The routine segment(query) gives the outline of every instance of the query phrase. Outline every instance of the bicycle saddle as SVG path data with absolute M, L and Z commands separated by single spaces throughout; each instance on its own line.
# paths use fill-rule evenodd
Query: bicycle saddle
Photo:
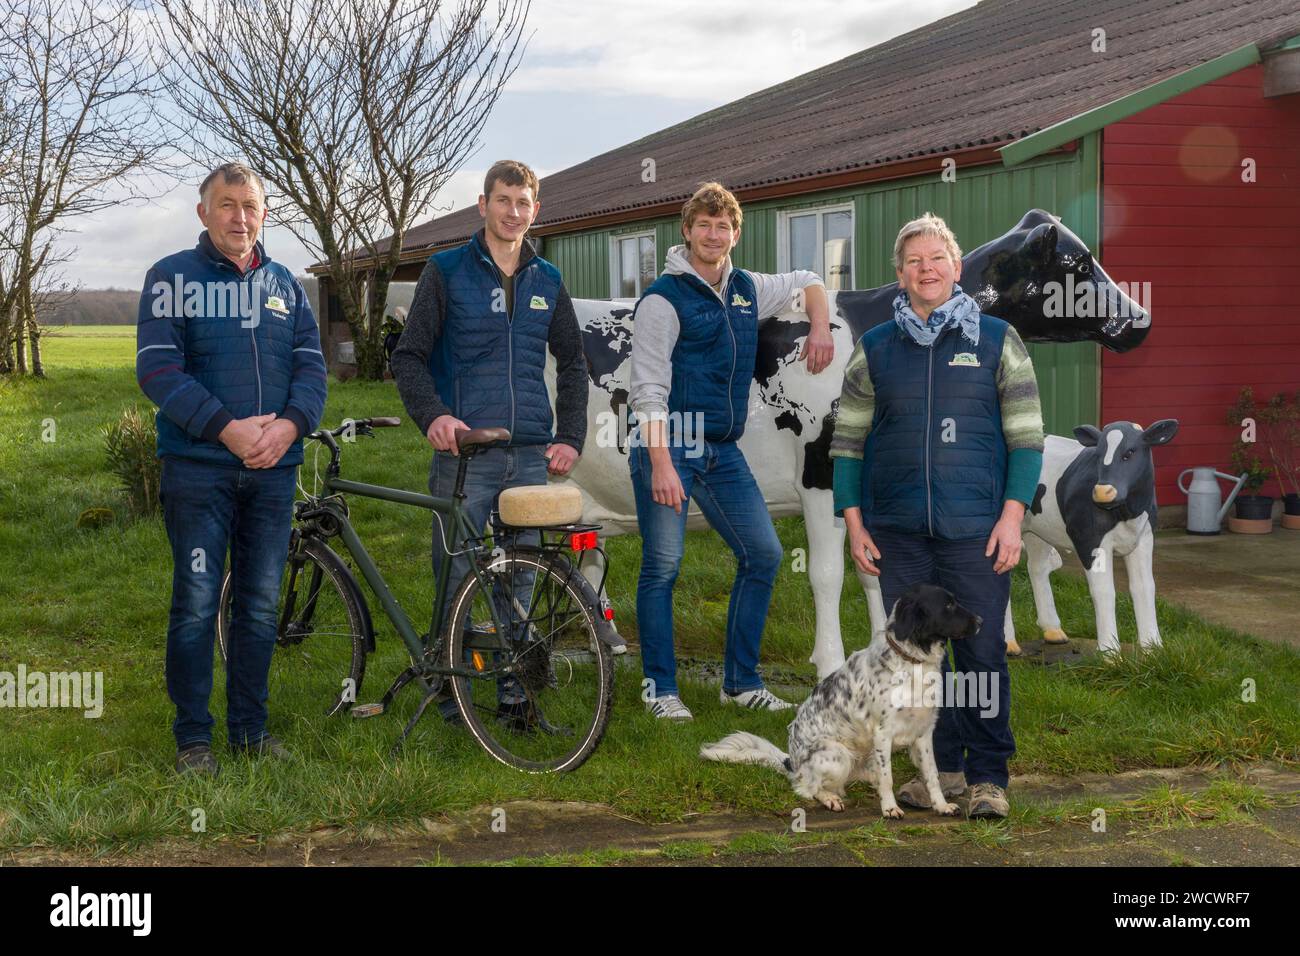
M 497 427 L 487 427 L 472 429 L 458 429 L 455 434 L 458 448 L 464 448 L 482 445 L 488 445 L 499 441 L 508 442 L 512 436 L 508 429 Z

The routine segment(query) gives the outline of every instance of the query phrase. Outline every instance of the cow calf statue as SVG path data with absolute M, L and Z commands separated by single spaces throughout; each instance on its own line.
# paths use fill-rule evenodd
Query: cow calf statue
M 1161 645 L 1156 615 L 1152 561 L 1157 508 L 1154 491 L 1155 473 L 1151 447 L 1168 443 L 1176 434 L 1179 421 L 1167 418 L 1145 428 L 1130 422 L 1113 422 L 1100 431 L 1092 425 L 1079 425 L 1075 430 L 1078 441 L 1047 435 L 1041 479 L 1024 523 L 1024 544 L 1039 626 L 1047 643 L 1064 643 L 1067 639 L 1057 614 L 1049 580 L 1049 573 L 1062 565 L 1061 551 L 1075 554 L 1085 568 L 1095 616 L 1098 650 L 1108 654 L 1119 653 L 1113 573 L 1115 555 L 1124 556 L 1135 613 L 1140 648 L 1147 649 Z M 1009 645 L 1015 640 L 1008 606 L 1006 630 Z

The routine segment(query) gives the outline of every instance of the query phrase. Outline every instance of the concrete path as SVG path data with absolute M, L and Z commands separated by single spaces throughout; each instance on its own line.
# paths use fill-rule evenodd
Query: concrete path
M 927 811 L 910 810 L 902 821 L 882 821 L 874 793 L 861 785 L 850 788 L 848 808 L 840 814 L 805 805 L 802 832 L 793 832 L 796 816 L 700 814 L 670 825 L 648 825 L 592 804 L 520 801 L 424 821 L 419 827 L 351 834 L 332 829 L 206 844 L 163 844 L 120 855 L 99 856 L 32 850 L 0 855 L 0 863 L 25 865 L 338 866 L 566 862 L 664 866 L 978 865 L 985 866 L 1245 865 L 1300 866 L 1300 772 L 1260 763 L 1233 774 L 1210 774 L 1194 768 L 1056 777 L 1035 774 L 1011 779 L 1012 808 L 1033 806 L 1044 813 L 1002 823 L 941 818 Z M 1204 791 L 1218 779 L 1257 787 L 1275 805 L 1244 813 L 1212 808 L 1212 802 L 1185 804 L 1188 813 L 1172 821 L 1156 813 L 1116 813 L 1114 806 L 1167 786 L 1190 796 Z M 1093 803 L 1113 807 L 1103 833 L 1093 829 Z M 1054 807 L 1071 809 L 1049 820 Z
M 1217 536 L 1199 536 L 1173 529 L 1157 531 L 1153 570 L 1158 598 L 1187 608 L 1217 624 L 1300 649 L 1300 532 L 1276 527 L 1270 535 L 1242 535 L 1225 532 Z M 1117 588 L 1127 591 L 1127 574 L 1117 565 L 1114 576 Z M 1082 576 L 1084 571 L 1072 557 L 1067 559 L 1063 570 Z

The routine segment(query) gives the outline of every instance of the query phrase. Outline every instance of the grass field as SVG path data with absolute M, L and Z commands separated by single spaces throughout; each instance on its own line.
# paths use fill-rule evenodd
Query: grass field
M 620 669 L 615 714 L 604 744 L 582 769 L 564 777 L 530 777 L 499 766 L 462 733 L 426 720 L 397 760 L 387 753 L 416 699 L 399 700 L 395 715 L 362 722 L 285 712 L 272 697 L 272 729 L 299 757 L 287 766 L 250 763 L 229 758 L 220 737 L 215 748 L 224 768 L 216 781 L 180 780 L 172 773 L 173 745 L 162 669 L 172 564 L 161 519 L 131 522 L 106 467 L 101 430 L 129 404 L 151 407 L 133 382 L 134 330 L 128 327 L 81 327 L 45 340 L 47 381 L 0 381 L 0 671 L 102 671 L 106 705 L 98 720 L 65 710 L 0 708 L 0 848 L 47 846 L 108 850 L 168 838 L 200 840 L 330 825 L 353 829 L 402 824 L 445 811 L 523 798 L 601 802 L 643 820 L 663 820 L 717 808 L 788 814 L 795 801 L 782 777 L 755 767 L 705 765 L 696 755 L 700 743 L 742 726 L 783 743 L 787 716 L 721 711 L 712 686 L 686 683 L 682 693 L 698 718 L 686 726 L 664 726 L 640 709 L 640 671 Z M 1265 759 L 1300 763 L 1300 659 L 1294 652 L 1212 625 L 1166 604 L 1159 607 L 1165 649 L 1135 661 L 1131 609 L 1120 595 L 1121 637 L 1130 656 L 1116 667 L 1090 660 L 1055 670 L 1013 661 L 1013 727 L 1018 745 L 1012 773 L 1093 771 Z M 734 562 L 718 537 L 692 532 L 675 602 L 681 655 L 718 659 Z M 428 518 L 381 502 L 353 502 L 353 521 L 408 610 L 427 609 L 430 598 Z M 807 579 L 786 563 L 778 582 L 764 645 L 764 664 L 809 674 L 813 615 Z M 349 478 L 423 489 L 430 449 L 410 425 L 348 448 L 344 461 Z M 325 420 L 403 412 L 392 383 L 332 383 Z M 611 540 L 611 590 L 623 632 L 634 639 L 638 538 Z M 388 621 L 376 616 L 379 651 L 368 667 L 362 699 L 376 699 L 405 659 Z M 1065 629 L 1076 637 L 1092 636 L 1092 613 L 1082 580 L 1058 574 L 1057 601 Z M 864 599 L 855 584 L 845 588 L 841 611 L 848 651 L 865 645 L 869 635 Z M 1018 569 L 1013 587 L 1016 624 L 1025 635 L 1035 632 L 1027 579 Z M 118 521 L 96 532 L 76 529 L 77 515 L 90 506 L 112 507 Z M 786 551 L 806 545 L 798 518 L 777 523 Z M 224 697 L 219 688 L 212 703 L 221 734 Z M 1241 701 L 1246 677 L 1256 683 L 1256 701 Z M 206 832 L 194 833 L 195 808 L 204 812 Z M 899 756 L 895 772 L 906 780 L 906 759 Z

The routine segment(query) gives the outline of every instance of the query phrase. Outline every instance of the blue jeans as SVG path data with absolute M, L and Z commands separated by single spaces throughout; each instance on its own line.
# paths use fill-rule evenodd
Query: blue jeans
M 200 743 L 211 744 L 213 719 L 208 709 L 213 683 L 215 628 L 227 550 L 234 585 L 226 674 L 228 740 L 233 745 L 256 743 L 266 735 L 269 666 L 275 643 L 280 586 L 287 555 L 296 485 L 296 467 L 248 469 L 167 456 L 163 459 L 160 494 L 174 565 L 165 668 L 168 693 L 177 710 L 173 728 L 178 749 Z
M 471 526 L 481 532 L 486 526 L 502 490 L 513 487 L 543 485 L 547 483 L 547 463 L 544 444 L 507 447 L 492 447 L 478 452 L 470 459 L 463 489 L 466 498 L 462 505 Z M 445 517 L 435 513 L 433 518 L 432 557 L 435 576 L 440 569 L 447 545 L 453 553 L 441 626 L 445 623 L 456 588 L 470 569 L 468 557 L 454 553 L 464 548 Z M 460 459 L 447 453 L 435 452 L 430 468 L 429 489 L 432 496 L 450 498 L 454 492 Z M 535 577 L 530 573 L 518 575 L 515 584 L 515 596 L 525 610 L 529 609 Z M 519 703 L 526 699 L 513 678 L 498 682 L 498 700 L 503 703 Z M 526 532 L 513 537 L 516 544 L 535 545 L 541 540 L 538 532 Z M 445 719 L 458 712 L 453 699 L 446 697 L 439 701 L 440 712 Z M 494 603 L 505 612 L 507 608 L 504 595 L 494 595 Z
M 959 675 L 973 675 L 977 693 L 951 703 L 945 698 L 934 733 L 935 761 L 940 772 L 964 771 L 969 786 L 988 781 L 1005 788 L 1008 782 L 1008 761 L 1016 749 L 1010 726 L 1011 697 L 1003 628 L 1010 591 L 1011 572 L 999 575 L 993 570 L 997 554 L 986 558 L 987 537 L 962 540 L 943 540 L 922 535 L 869 529 L 880 554 L 881 588 L 885 609 L 890 610 L 906 588 L 917 583 L 935 584 L 949 590 L 960 604 L 983 619 L 976 636 L 950 642 Z M 951 668 L 946 654 L 942 666 L 946 686 Z M 982 705 L 978 697 L 987 690 L 987 698 Z
M 762 688 L 763 682 L 757 671 L 761 640 L 774 584 L 783 554 L 766 505 L 743 455 L 734 442 L 705 442 L 700 456 L 688 458 L 684 446 L 670 447 L 672 461 L 688 499 L 694 499 L 711 527 L 719 533 L 735 553 L 739 566 L 730 596 L 725 638 L 723 690 L 732 694 Z M 683 555 L 688 502 L 683 502 L 680 516 L 670 507 L 653 502 L 651 487 L 652 470 L 647 448 L 634 446 L 629 449 L 629 463 L 643 545 L 637 596 L 637 617 L 644 675 L 653 682 L 654 695 L 677 694 L 672 605 L 672 593 Z

